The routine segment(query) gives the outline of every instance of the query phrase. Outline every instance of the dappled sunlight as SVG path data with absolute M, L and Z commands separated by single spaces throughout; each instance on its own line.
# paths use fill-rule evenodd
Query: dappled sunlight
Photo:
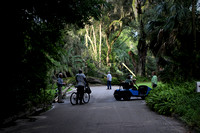
M 190 126 L 200 128 L 199 121 L 200 111 L 196 101 L 199 101 L 199 94 L 194 90 L 196 82 L 200 80 L 200 18 L 200 0 L 173 0 L 169 1 L 149 0 L 64 0 L 42 1 L 31 0 L 27 1 L 16 1 L 15 10 L 8 15 L 10 19 L 6 19 L 5 32 L 2 42 L 6 42 L 7 49 L 3 48 L 8 52 L 3 58 L 2 63 L 5 68 L 1 69 L 6 73 L 3 83 L 7 85 L 7 89 L 3 89 L 2 106 L 2 112 L 4 112 L 0 120 L 0 125 L 4 125 L 26 116 L 48 110 L 54 105 L 60 108 L 71 107 L 70 111 L 76 108 L 68 105 L 67 93 L 76 91 L 76 89 L 69 87 L 77 85 L 76 75 L 81 70 L 84 75 L 84 83 L 81 83 L 81 95 L 84 86 L 90 83 L 92 92 L 88 105 L 82 107 L 84 108 L 91 105 L 100 104 L 108 110 L 118 112 L 117 104 L 123 104 L 131 110 L 136 106 L 129 108 L 128 104 L 147 102 L 151 108 L 159 113 L 167 115 L 177 115 Z M 141 95 L 137 98 L 133 98 L 129 101 L 116 101 L 113 94 L 125 81 L 130 85 L 136 82 L 136 86 L 145 85 L 152 89 L 149 100 L 146 94 Z M 126 121 L 124 125 L 128 127 L 127 132 L 134 128 L 128 125 L 137 123 Z M 96 126 L 109 127 L 100 121 L 95 121 Z M 104 108 L 99 107 L 93 108 L 92 111 L 103 110 Z M 123 119 L 118 113 L 116 118 L 114 116 L 110 117 L 114 119 Z M 120 125 L 120 122 L 109 121 L 115 125 Z M 109 88 L 111 82 L 112 89 L 107 90 L 107 84 Z M 129 100 L 130 95 L 122 97 Z M 103 113 L 99 112 L 99 114 L 103 119 Z M 88 122 L 85 126 L 94 124 Z M 143 127 L 146 125 L 138 125 L 138 127 Z M 82 106 L 77 106 L 80 111 Z M 95 128 L 90 128 L 93 133 Z M 59 125 L 55 129 L 61 129 Z M 146 99 L 141 101 L 140 97 Z M 123 127 L 117 130 L 122 131 Z M 42 124 L 39 128 L 43 129 Z M 111 76 L 107 76 L 108 72 Z M 81 114 L 77 115 L 81 118 Z M 113 129 L 107 132 L 114 131 Z

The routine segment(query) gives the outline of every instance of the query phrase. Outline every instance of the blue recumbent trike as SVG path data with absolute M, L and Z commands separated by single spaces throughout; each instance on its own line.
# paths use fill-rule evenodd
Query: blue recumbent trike
M 118 90 L 117 88 L 114 92 L 114 94 L 113 94 L 115 99 L 117 100 L 121 100 L 122 99 L 127 101 L 130 100 L 131 97 L 141 97 L 142 99 L 146 99 L 145 98 L 149 93 L 151 89 L 151 88 L 145 85 L 143 85 L 137 86 L 136 84 L 132 86 L 131 87 L 128 83 L 122 82 Z

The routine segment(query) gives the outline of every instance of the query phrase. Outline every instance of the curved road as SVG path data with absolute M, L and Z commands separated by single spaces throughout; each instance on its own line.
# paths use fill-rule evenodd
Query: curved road
M 115 86 L 110 90 L 106 90 L 106 86 L 95 86 L 91 88 L 92 92 L 90 101 L 88 104 L 71 106 L 68 95 L 64 103 L 54 103 L 54 108 L 37 116 L 31 116 L 26 119 L 20 119 L 16 121 L 16 125 L 8 128 L 0 129 L 0 132 L 13 133 L 185 133 L 189 131 L 183 124 L 176 120 L 172 118 L 163 116 L 156 113 L 150 110 L 146 105 L 145 100 L 141 100 L 140 98 L 134 98 L 130 101 L 116 101 L 113 96 L 114 89 L 119 87 Z

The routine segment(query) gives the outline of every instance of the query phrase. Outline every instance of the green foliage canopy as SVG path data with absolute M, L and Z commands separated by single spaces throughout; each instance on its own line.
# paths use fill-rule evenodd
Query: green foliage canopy
M 200 45 L 196 45 L 200 43 L 199 38 L 195 38 L 200 35 L 199 25 L 200 27 L 199 15 L 200 15 L 198 11 L 193 12 L 191 9 L 193 8 L 192 1 L 180 0 L 176 1 L 164 1 L 162 2 L 156 1 L 157 4 L 153 4 L 149 6 L 148 10 L 144 16 L 147 22 L 145 26 L 145 31 L 147 35 L 147 40 L 151 41 L 148 43 L 150 51 L 158 58 L 157 62 L 159 67 L 161 67 L 165 69 L 162 74 L 169 76 L 165 78 L 176 77 L 174 78 L 181 77 L 184 79 L 190 79 L 194 78 L 198 79 L 199 77 L 198 72 L 199 74 L 199 63 L 200 59 L 198 53 L 200 53 L 199 48 Z M 194 24 L 191 22 L 195 21 Z M 193 16 L 194 13 L 194 17 Z
M 73 23 L 81 27 L 85 24 L 89 23 L 89 19 L 93 17 L 97 19 L 101 14 L 101 5 L 106 3 L 102 0 L 77 0 L 73 1 L 69 0 L 53 0 L 49 1 L 43 0 L 30 0 L 28 1 L 17 1 L 15 6 L 14 17 L 10 16 L 13 23 L 8 27 L 12 27 L 15 34 L 15 39 L 9 39 L 9 41 L 5 41 L 9 44 L 9 56 L 5 59 L 8 61 L 12 61 L 12 65 L 6 68 L 7 74 L 8 76 L 6 84 L 10 86 L 4 90 L 5 97 L 10 99 L 3 104 L 7 107 L 3 109 L 4 114 L 2 116 L 1 120 L 9 116 L 11 116 L 23 109 L 25 109 L 28 103 L 33 104 L 33 101 L 39 101 L 39 103 L 45 103 L 45 101 L 37 100 L 40 97 L 44 97 L 45 95 L 44 90 L 46 89 L 49 82 L 49 78 L 51 78 L 49 72 L 56 63 L 59 63 L 62 58 L 63 53 L 62 49 L 64 45 L 63 40 L 61 40 L 61 31 L 65 25 Z

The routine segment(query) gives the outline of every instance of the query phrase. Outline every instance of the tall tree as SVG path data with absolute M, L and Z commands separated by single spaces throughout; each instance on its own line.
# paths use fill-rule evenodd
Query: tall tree
M 123 29 L 131 22 L 133 18 L 132 13 L 131 0 L 118 0 L 116 1 L 109 1 L 112 5 L 113 6 L 112 10 L 109 11 L 105 17 L 104 15 L 103 22 L 104 20 L 104 25 L 106 25 L 105 32 L 106 37 L 107 53 L 106 62 L 108 66 L 112 65 L 110 64 L 110 57 L 112 50 L 112 48 L 114 44 L 119 37 Z
M 133 10 L 136 18 L 136 21 L 139 25 L 139 36 L 138 47 L 137 45 L 139 59 L 138 62 L 137 70 L 137 74 L 140 76 L 145 76 L 145 66 L 146 62 L 147 50 L 148 47 L 146 41 L 146 34 L 144 30 L 144 22 L 143 15 L 145 11 L 146 8 L 148 7 L 149 3 L 152 3 L 152 1 L 144 0 L 133 0 L 132 3 Z
M 110 57 L 112 46 L 113 46 L 115 42 L 118 38 L 120 35 L 122 31 L 122 23 L 121 18 L 118 20 L 116 20 L 112 22 L 109 26 L 106 31 L 106 44 L 108 49 L 107 52 L 106 62 L 109 67 L 110 65 Z M 112 39 L 110 39 L 111 33 L 112 29 L 113 31 L 114 24 L 116 27 L 117 23 L 119 28 L 118 30 L 115 34 Z
M 155 5 L 151 8 L 151 13 L 155 15 L 149 15 L 151 16 L 148 20 L 148 22 L 146 26 L 147 30 L 148 39 L 150 40 L 149 46 L 150 50 L 154 53 L 154 55 L 158 57 L 158 64 L 166 69 L 162 72 L 165 74 L 166 80 L 169 76 L 172 77 L 176 77 L 177 74 L 180 78 L 198 77 L 196 73 L 199 67 L 199 58 L 198 54 L 194 54 L 196 50 L 199 51 L 198 47 L 195 43 L 194 38 L 199 44 L 199 39 L 197 38 L 195 39 L 195 34 L 199 34 L 199 22 L 198 13 L 196 10 L 192 9 L 192 5 L 195 5 L 191 2 L 193 1 L 177 0 L 179 1 L 162 2 Z M 195 20 L 195 26 L 193 23 Z

